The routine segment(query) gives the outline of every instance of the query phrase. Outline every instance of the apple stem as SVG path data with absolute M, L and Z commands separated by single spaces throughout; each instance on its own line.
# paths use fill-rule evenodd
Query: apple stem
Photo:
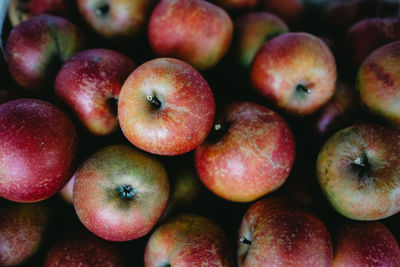
M 300 84 L 298 85 L 297 85 L 296 89 L 299 91 L 306 92 L 304 93 L 311 94 L 312 92 L 313 91 L 309 88 L 301 84 Z
M 119 195 L 122 199 L 131 199 L 136 195 L 136 191 L 132 186 L 128 185 L 120 185 L 119 187 L 118 185 L 117 191 Z
M 365 167 L 365 163 L 363 161 L 361 157 L 357 157 L 354 161 L 354 165 L 355 164 L 361 167 Z
M 251 245 L 251 241 L 245 238 L 246 237 L 242 237 L 239 239 L 240 243 L 241 243 L 249 245 Z
M 157 108 L 160 108 L 161 107 L 161 103 L 158 99 L 157 97 L 150 95 L 148 95 L 147 98 L 148 101 Z

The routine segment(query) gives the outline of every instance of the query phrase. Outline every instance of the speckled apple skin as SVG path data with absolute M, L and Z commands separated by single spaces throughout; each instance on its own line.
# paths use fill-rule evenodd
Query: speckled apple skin
M 251 12 L 240 17 L 235 22 L 236 30 L 235 28 L 236 36 L 234 40 L 236 48 L 236 55 L 242 66 L 249 68 L 255 55 L 262 46 L 269 40 L 282 33 L 288 32 L 289 30 L 287 25 L 283 20 L 271 13 L 265 12 Z
M 209 69 L 216 65 L 226 53 L 230 46 L 233 33 L 233 22 L 225 10 L 213 4 L 203 0 L 189 0 L 185 1 L 177 0 L 161 0 L 154 9 L 149 20 L 148 33 L 149 42 L 151 47 L 155 53 L 163 57 L 172 57 L 180 59 L 188 63 L 199 70 L 204 70 Z
M 65 62 L 56 77 L 54 88 L 56 96 L 64 103 L 71 108 L 77 117 L 92 134 L 97 135 L 107 135 L 119 129 L 118 118 L 115 110 L 113 110 L 108 101 L 113 101 L 117 102 L 121 88 L 125 80 L 135 67 L 133 61 L 124 55 L 115 51 L 106 49 L 90 49 L 77 54 Z
M 77 135 L 74 126 L 68 117 L 54 105 L 44 101 L 35 99 L 18 99 L 0 105 L 0 196 L 13 201 L 22 202 L 31 202 L 43 200 L 58 192 L 65 184 L 71 176 L 74 169 L 74 161 L 77 149 Z
M 356 88 L 359 92 L 361 101 L 371 112 L 380 116 L 388 121 L 399 130 L 400 128 L 400 104 L 397 98 L 400 97 L 400 66 L 398 63 L 400 59 L 400 41 L 396 41 L 383 46 L 377 49 L 368 56 L 360 67 L 357 76 Z
M 136 68 L 125 82 L 121 90 L 118 106 L 118 114 L 121 128 L 126 138 L 134 145 L 141 149 L 151 153 L 163 155 L 176 155 L 188 152 L 196 148 L 207 136 L 212 126 L 215 114 L 215 102 L 213 94 L 208 84 L 199 72 L 188 64 L 180 60 L 169 58 L 158 58 L 149 61 Z M 155 109 L 147 99 L 148 95 L 157 97 L 161 103 L 160 109 Z
M 90 267 L 120 267 L 125 266 L 121 256 L 118 253 L 113 243 L 108 242 L 97 237 L 85 231 L 77 231 L 64 238 L 53 246 L 44 259 L 43 267 L 65 267 L 69 266 Z
M 14 266 L 19 265 L 22 263 L 35 253 L 39 246 L 49 222 L 50 214 L 50 209 L 44 202 L 36 203 L 28 203 L 2 202 L 0 209 L 0 266 Z
M 192 214 L 181 214 L 158 227 L 152 234 L 146 246 L 144 258 L 145 267 L 150 267 L 165 266 L 165 264 L 170 264 L 170 266 L 181 267 L 191 266 L 195 267 L 200 266 L 210 266 L 214 267 L 221 266 L 233 266 L 233 261 L 231 252 L 228 241 L 223 231 L 218 226 L 208 219 L 204 217 Z
M 24 21 L 12 29 L 7 42 L 6 55 L 10 72 L 15 81 L 20 85 L 27 89 L 37 92 L 42 92 L 52 86 L 56 72 L 63 62 L 79 51 L 84 47 L 84 39 L 77 27 L 67 20 L 59 17 L 43 14 Z
M 400 211 L 400 181 L 399 177 L 400 169 L 400 133 L 390 128 L 372 124 L 362 124 L 351 126 L 341 130 L 332 136 L 324 145 L 321 149 L 318 156 L 316 166 L 318 181 L 322 190 L 333 207 L 336 211 L 349 218 L 359 220 L 376 220 L 388 217 Z M 365 155 L 371 167 L 370 173 L 360 176 L 358 171 L 354 167 L 354 160 Z
M 250 71 L 251 82 L 255 90 L 278 107 L 283 110 L 292 114 L 303 116 L 308 115 L 314 112 L 330 100 L 334 92 L 337 75 L 335 59 L 327 45 L 319 38 L 307 33 L 297 32 L 295 33 L 285 33 L 278 36 L 263 45 L 254 57 Z M 310 94 L 295 89 L 300 84 L 312 90 Z
M 127 145 L 115 145 L 103 148 L 89 157 L 79 168 L 76 174 L 73 192 L 73 203 L 79 219 L 91 232 L 104 239 L 111 241 L 123 241 L 132 240 L 143 236 L 149 232 L 155 225 L 165 209 L 169 195 L 169 183 L 165 169 L 159 161 Z M 131 199 L 123 199 L 118 195 L 117 188 L 121 185 L 131 185 L 136 191 L 136 195 Z
M 336 236 L 334 236 L 335 244 L 333 263 L 332 267 L 342 267 L 351 266 L 355 267 L 374 266 L 382 266 L 393 267 L 400 266 L 400 249 L 397 240 L 389 230 L 380 222 L 354 222 L 348 222 L 340 228 Z
M 251 245 L 245 244 L 238 242 L 238 267 L 267 266 L 286 266 L 301 267 L 305 266 L 312 267 L 330 267 L 332 263 L 332 259 L 333 251 L 331 237 L 324 223 L 317 217 L 313 214 L 298 207 L 284 198 L 276 197 L 260 199 L 249 207 L 243 218 L 239 231 L 239 239 L 243 237 L 252 242 Z
M 263 106 L 249 102 L 237 102 L 227 106 L 215 122 L 229 125 L 224 135 L 217 140 L 208 139 L 195 150 L 195 165 L 199 177 L 207 188 L 215 194 L 230 201 L 249 202 L 277 189 L 282 185 L 290 173 L 295 157 L 295 146 L 293 134 L 286 121 L 273 111 Z

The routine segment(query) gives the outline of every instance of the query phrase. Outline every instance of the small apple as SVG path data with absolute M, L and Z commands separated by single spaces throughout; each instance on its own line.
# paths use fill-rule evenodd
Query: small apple
M 149 42 L 151 47 L 156 54 L 163 57 L 172 57 L 180 59 L 188 63 L 199 70 L 204 70 L 209 69 L 216 65 L 226 53 L 230 46 L 233 33 L 233 22 L 225 10 L 215 5 L 204 0 L 188 0 L 184 1 L 172 0 L 161 0 L 154 9 L 149 20 L 148 33 Z
M 82 16 L 91 27 L 93 29 L 102 36 L 108 38 L 130 38 L 135 36 L 145 28 L 148 18 L 150 10 L 153 6 L 154 0 L 77 0 L 78 8 Z
M 328 46 L 319 38 L 313 35 L 306 33 L 296 32 L 298 33 L 285 33 L 278 36 L 263 45 L 254 58 L 250 71 L 251 81 L 256 91 L 283 110 L 296 115 L 302 116 L 311 114 L 328 102 L 333 95 L 336 83 L 337 73 L 335 60 Z
M 91 232 L 104 239 L 111 241 L 124 241 L 136 239 L 145 235 L 153 228 L 162 214 L 167 204 L 169 193 L 169 184 L 166 172 L 162 164 L 157 160 L 127 145 L 114 145 L 105 147 L 93 154 L 80 166 L 75 175 L 75 180 L 73 192 L 73 202 L 78 218 Z
M 319 153 L 316 166 L 318 181 L 322 190 L 335 210 L 346 217 L 358 220 L 376 220 L 386 218 L 400 211 L 400 182 L 398 178 L 400 171 L 400 133 L 390 128 L 373 124 L 361 124 L 351 126 L 341 130 L 335 134 L 324 144 Z
M 263 106 L 249 102 L 236 102 L 226 106 L 223 112 L 217 117 L 213 133 L 195 150 L 195 164 L 197 172 L 204 185 L 215 194 L 227 200 L 239 202 L 249 202 L 276 190 L 284 183 L 290 172 L 295 158 L 295 146 L 293 134 L 285 120 L 273 111 Z
M 335 244 L 333 263 L 332 267 L 339 267 L 352 266 L 356 267 L 369 266 L 400 266 L 400 250 L 399 245 L 396 239 L 390 231 L 385 225 L 378 221 L 372 222 L 358 222 L 352 221 L 346 223 L 340 227 L 339 232 L 334 236 Z
M 54 105 L 44 101 L 35 99 L 16 99 L 0 105 L 0 164 L 1 168 L 0 185 L 0 197 L 19 202 L 31 202 L 43 200 L 55 194 L 63 187 L 70 177 L 73 171 L 75 157 L 77 149 L 77 135 L 74 126 L 68 117 Z
M 250 12 L 238 18 L 235 22 L 235 31 L 236 35 L 235 42 L 236 54 L 242 66 L 249 68 L 254 57 L 258 50 L 268 41 L 282 33 L 288 32 L 288 27 L 285 22 L 278 17 L 271 13 L 265 12 Z
M 400 60 L 400 41 L 396 41 L 385 45 L 372 52 L 365 60 L 359 69 L 357 76 L 356 88 L 359 92 L 361 101 L 367 108 L 371 112 L 390 122 L 395 128 L 400 129 L 400 110 L 397 99 L 400 95 L 400 65 L 396 63 Z
M 286 199 L 281 197 L 270 197 L 259 200 L 251 205 L 244 215 L 239 231 L 238 254 L 238 266 L 243 267 L 247 266 L 251 267 L 256 266 L 305 266 L 312 267 L 331 266 L 333 254 L 332 241 L 328 230 L 322 221 L 312 213 L 303 209 Z
M 50 209 L 47 203 L 42 202 L 38 203 L 19 203 L 4 201 L 0 201 L 0 266 L 13 266 L 20 265 L 35 253 L 41 243 L 50 220 Z
M 9 71 L 16 82 L 24 88 L 37 92 L 43 93 L 53 87 L 54 78 L 62 63 L 80 50 L 84 46 L 83 36 L 78 29 L 70 22 L 63 18 L 45 14 L 36 16 L 21 23 L 12 29 L 7 41 L 6 54 Z
M 148 152 L 163 155 L 176 155 L 185 153 L 194 149 L 206 138 L 212 126 L 215 113 L 215 102 L 213 94 L 208 84 L 199 72 L 188 64 L 180 60 L 169 58 L 158 58 L 144 63 L 135 69 L 125 82 L 121 90 L 118 105 L 118 114 L 121 128 L 126 138 L 137 147 Z
M 134 63 L 129 58 L 122 54 L 109 49 L 90 49 L 77 54 L 65 62 L 58 73 L 56 77 L 54 88 L 56 96 L 64 103 L 71 108 L 77 117 L 93 135 L 106 135 L 111 133 L 118 129 L 117 106 L 118 97 L 122 86 L 125 80 L 134 68 Z
M 233 266 L 232 254 L 230 249 L 228 240 L 224 233 L 218 226 L 208 219 L 204 217 L 192 214 L 181 214 L 158 227 L 152 234 L 146 246 L 144 258 L 145 267 L 170 266 L 191 266 L 195 267 L 199 266 Z

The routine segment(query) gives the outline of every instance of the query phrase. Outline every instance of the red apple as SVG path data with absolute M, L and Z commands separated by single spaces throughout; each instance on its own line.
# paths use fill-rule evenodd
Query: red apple
M 400 133 L 390 128 L 372 124 L 362 124 L 348 127 L 334 134 L 324 145 L 319 153 L 316 166 L 318 181 L 322 190 L 336 211 L 349 218 L 359 220 L 375 220 L 388 217 L 400 211 L 400 183 L 398 176 L 400 169 Z
M 300 267 L 305 266 L 312 267 L 331 266 L 332 262 L 333 252 L 331 237 L 324 223 L 316 216 L 310 212 L 300 208 L 294 204 L 283 198 L 275 197 L 261 199 L 251 205 L 244 215 L 239 231 L 238 254 L 238 267 L 250 266 L 296 266 Z
M 229 49 L 233 33 L 233 23 L 228 14 L 221 8 L 204 0 L 188 0 L 184 1 L 174 0 L 161 0 L 154 9 L 149 20 L 148 33 L 149 42 L 151 47 L 156 54 L 165 57 L 174 57 L 185 61 L 194 67 L 199 70 L 204 70 L 209 69 L 218 63 Z
M 15 26 L 24 21 L 34 16 L 45 13 L 59 16 L 67 18 L 71 17 L 72 11 L 72 2 L 69 0 L 11 0 L 9 4 L 8 13 L 11 24 Z
M 385 225 L 380 222 L 353 222 L 348 222 L 341 226 L 338 233 L 334 236 L 335 244 L 333 263 L 332 267 L 340 267 L 351 266 L 355 267 L 372 266 L 400 266 L 400 250 L 399 245 L 396 239 Z
M 77 54 L 65 62 L 61 69 L 57 74 L 54 88 L 56 96 L 64 103 L 71 108 L 77 117 L 93 135 L 106 135 L 111 133 L 118 129 L 117 106 L 118 97 L 122 86 L 125 80 L 134 68 L 134 62 L 124 55 L 114 51 L 106 49 L 90 49 Z
M 400 66 L 398 63 L 400 59 L 400 41 L 396 41 L 383 46 L 377 49 L 368 56 L 363 63 L 358 71 L 357 78 L 356 88 L 359 92 L 362 103 L 373 113 L 390 122 L 395 128 L 400 129 L 400 111 L 397 99 L 400 95 Z
M 213 94 L 206 81 L 199 72 L 185 62 L 176 59 L 166 58 L 159 58 L 147 62 L 135 69 L 125 82 L 121 90 L 118 106 L 118 114 L 122 131 L 130 142 L 141 149 L 152 153 L 164 155 L 172 155 L 183 154 L 196 148 L 206 137 L 211 129 L 215 113 L 215 103 Z
M 334 92 L 337 76 L 335 59 L 327 45 L 319 38 L 307 33 L 299 33 L 286 33 L 280 35 L 263 45 L 254 58 L 250 72 L 251 77 L 251 81 L 256 91 L 276 105 L 280 108 L 290 113 L 298 115 L 308 115 L 314 112 L 330 100 Z
M 42 93 L 46 90 L 53 87 L 53 81 L 56 74 L 62 63 L 80 50 L 83 46 L 83 37 L 78 29 L 70 22 L 66 19 L 49 15 L 38 15 L 15 26 L 8 37 L 6 52 L 9 70 L 15 81 L 24 88 Z
M 207 218 L 201 216 L 190 214 L 182 214 L 172 219 L 158 227 L 152 234 L 146 246 L 144 261 L 146 267 L 167 266 L 191 266 L 195 267 L 200 266 L 233 266 L 233 262 L 229 244 L 224 232 L 215 224 Z
M 128 38 L 133 37 L 143 30 L 148 19 L 149 13 L 154 1 L 155 0 L 77 0 L 77 4 L 81 15 L 92 28 L 103 37 L 110 38 Z
M 282 185 L 290 173 L 295 157 L 295 147 L 294 140 L 291 130 L 285 120 L 272 110 L 257 104 L 249 102 L 239 102 L 228 105 L 216 120 L 214 138 L 212 135 L 195 150 L 195 163 L 197 172 L 204 185 L 215 194 L 230 201 L 249 202 L 277 189 Z
M 169 194 L 169 184 L 166 172 L 162 164 L 155 159 L 126 145 L 116 145 L 106 147 L 93 154 L 81 165 L 76 173 L 73 194 L 73 203 L 79 219 L 91 232 L 104 239 L 111 241 L 124 241 L 136 239 L 145 235 L 153 228 L 162 214 L 166 206 Z
M 2 202 L 0 208 L 0 266 L 14 266 L 22 264 L 36 252 L 43 239 L 45 231 L 48 225 L 50 217 L 50 210 L 47 204 L 42 202 L 38 203 L 26 203 Z
M 236 54 L 241 64 L 246 68 L 250 67 L 252 60 L 259 49 L 268 41 L 280 34 L 289 31 L 288 27 L 285 22 L 273 14 L 266 12 L 251 12 L 240 17 L 235 22 L 236 30 L 236 37 L 235 42 L 236 50 Z
M 72 175 L 74 160 L 77 148 L 77 134 L 73 125 L 69 118 L 55 106 L 45 101 L 33 99 L 18 99 L 0 105 L 0 164 L 1 168 L 0 185 L 0 196 L 13 201 L 24 202 L 32 202 L 42 200 L 51 196 L 60 190 Z

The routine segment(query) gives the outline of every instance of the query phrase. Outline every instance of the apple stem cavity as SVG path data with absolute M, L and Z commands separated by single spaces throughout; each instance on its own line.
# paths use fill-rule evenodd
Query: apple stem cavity
M 106 101 L 108 106 L 110 110 L 113 115 L 117 115 L 118 107 L 118 99 L 113 97 L 106 99 Z
M 364 153 L 364 155 L 357 157 L 353 162 L 353 167 L 359 178 L 364 178 L 368 177 L 371 167 L 367 157 Z
M 302 84 L 300 84 L 296 86 L 296 90 L 300 92 L 303 92 L 307 94 L 311 94 L 312 92 L 312 90 L 304 85 Z
M 245 238 L 246 237 L 242 237 L 239 239 L 240 243 L 244 244 L 251 245 L 251 241 Z
M 149 102 L 155 107 L 158 109 L 161 107 L 161 103 L 158 98 L 152 95 L 149 95 L 146 97 Z
M 129 200 L 133 198 L 136 194 L 136 191 L 132 186 L 124 184 L 117 187 L 117 191 L 119 196 L 123 199 L 125 200 Z
M 109 4 L 103 4 L 103 5 L 95 9 L 95 11 L 94 11 L 96 15 L 100 16 L 104 16 L 108 14 L 109 12 Z

